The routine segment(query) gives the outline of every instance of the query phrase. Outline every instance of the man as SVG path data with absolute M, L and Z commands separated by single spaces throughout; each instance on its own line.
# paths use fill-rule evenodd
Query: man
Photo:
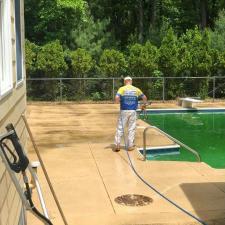
M 145 105 L 147 102 L 147 97 L 143 94 L 141 90 L 136 87 L 132 85 L 132 78 L 130 77 L 125 77 L 124 80 L 124 86 L 120 87 L 115 97 L 115 101 L 116 103 L 120 103 L 120 114 L 118 120 L 117 128 L 115 138 L 115 146 L 114 151 L 118 152 L 119 150 L 120 152 L 120 147 L 121 137 L 123 136 L 125 127 L 127 124 L 128 130 L 128 134 L 127 143 L 126 143 L 129 151 L 134 150 L 134 142 L 136 126 L 136 110 L 138 106 L 138 99 L 140 98 L 143 100 L 144 104 L 142 109 L 144 109 Z

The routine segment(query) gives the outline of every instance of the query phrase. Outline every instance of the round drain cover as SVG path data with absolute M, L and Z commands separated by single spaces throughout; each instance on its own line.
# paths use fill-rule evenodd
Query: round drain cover
M 125 195 L 119 196 L 115 198 L 115 202 L 122 205 L 127 206 L 144 206 L 149 204 L 153 202 L 153 199 L 149 197 L 142 195 L 130 194 Z

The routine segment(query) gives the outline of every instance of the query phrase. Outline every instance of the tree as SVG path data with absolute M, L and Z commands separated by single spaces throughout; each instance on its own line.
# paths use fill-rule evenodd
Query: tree
M 150 8 L 149 12 L 150 14 L 149 18 L 150 30 L 155 27 L 157 16 L 157 8 L 159 1 L 157 0 L 153 0 L 149 1 L 150 3 Z
M 112 77 L 118 77 L 123 75 L 126 73 L 127 63 L 125 57 L 123 53 L 113 49 L 111 50 L 108 49 L 104 50 L 100 58 L 100 60 L 99 64 L 101 73 L 103 76 Z
M 217 20 L 215 22 L 215 26 L 213 32 L 211 29 L 210 34 L 210 39 L 211 37 L 210 44 L 211 48 L 218 50 L 220 52 L 221 52 L 225 51 L 225 10 L 222 10 L 219 14 L 219 16 Z
M 74 41 L 74 47 L 79 48 L 81 48 L 87 50 L 93 57 L 97 59 L 101 54 L 104 48 L 109 47 L 111 43 L 112 45 L 113 43 L 109 40 L 111 40 L 111 36 L 109 32 L 106 31 L 109 23 L 109 20 L 105 19 L 101 20 L 102 21 L 98 20 L 94 21 L 93 17 L 91 15 L 87 20 L 79 25 L 78 24 L 78 28 L 73 31 L 72 32 L 72 37 Z
M 142 77 L 140 76 L 147 77 L 149 76 L 154 77 L 159 77 L 162 75 L 158 69 L 158 63 L 157 65 L 158 57 L 158 48 L 149 42 L 146 42 L 145 45 L 137 44 L 132 45 L 129 49 L 128 62 L 129 74 L 131 74 L 134 78 L 137 77 Z M 142 87 L 142 89 L 147 96 L 157 98 L 157 93 L 162 86 L 162 82 L 160 80 L 156 79 L 146 79 L 144 83 L 143 80 L 137 80 L 136 79 L 135 84 Z
M 209 36 L 209 34 L 207 30 L 202 32 L 196 27 L 196 28 L 192 30 L 188 30 L 180 39 L 181 43 L 180 54 L 181 61 L 181 65 L 180 70 L 181 68 L 182 73 L 190 76 L 194 76 L 198 77 L 203 76 L 209 76 L 212 63 L 209 48 L 210 41 Z
M 64 52 L 59 40 L 55 40 L 57 41 L 50 42 L 47 44 L 41 47 L 40 50 L 37 55 L 37 69 L 41 72 L 43 77 L 62 77 L 64 72 L 68 69 L 67 65 L 64 59 Z
M 143 0 L 139 0 L 139 8 L 138 6 L 139 10 L 139 33 L 138 35 L 139 43 L 143 44 L 141 43 L 143 43 L 143 39 L 144 25 L 144 15 L 143 2 L 144 4 Z
M 90 89 L 89 84 L 86 80 L 81 79 L 89 76 L 88 75 L 89 71 L 93 68 L 94 62 L 89 52 L 84 49 L 78 48 L 78 49 L 69 53 L 69 54 L 71 61 L 71 68 L 70 73 L 71 71 L 71 76 L 75 78 L 81 78 L 79 79 L 66 82 L 65 83 L 67 87 L 66 94 L 68 99 L 79 100 L 87 98 L 89 89 Z
M 27 73 L 33 77 L 49 76 L 53 77 L 62 76 L 81 78 L 86 77 L 116 77 L 128 74 L 135 76 L 152 76 L 159 77 L 174 76 L 189 77 L 193 76 L 197 77 L 201 76 L 220 75 L 225 72 L 224 60 L 225 44 L 225 13 L 221 12 L 218 19 L 218 12 L 225 7 L 224 1 L 220 0 L 130 0 L 125 1 L 99 0 L 25 0 L 26 35 L 28 40 L 26 44 L 26 59 Z M 76 82 L 68 90 L 72 93 L 71 89 L 77 85 L 88 88 L 80 88 L 80 94 L 84 94 L 88 91 L 94 94 L 96 99 L 111 95 L 105 93 L 107 82 L 97 82 L 93 80 L 91 89 L 89 83 L 83 84 Z M 189 94 L 182 92 L 186 84 L 182 86 L 181 82 L 164 79 L 168 91 L 167 98 L 173 98 L 179 95 Z M 197 95 L 206 93 L 207 87 L 202 81 L 194 83 L 193 88 Z M 151 86 L 145 82 L 146 90 L 157 88 L 162 88 L 161 78 L 159 83 Z M 58 39 L 58 45 L 51 44 Z M 111 80 L 107 85 L 112 85 Z M 207 27 L 211 28 L 209 33 Z M 63 81 L 64 85 L 68 81 Z
M 180 68 L 180 74 L 184 76 L 200 77 L 204 76 L 210 76 L 212 65 L 212 59 L 210 54 L 209 43 L 209 34 L 207 30 L 201 32 L 197 27 L 192 30 L 188 30 L 180 39 L 181 46 L 180 49 L 180 57 L 181 61 Z M 192 80 L 188 79 L 187 86 L 192 85 L 191 91 L 189 87 L 185 90 L 187 95 L 194 94 L 195 96 L 199 96 L 203 98 L 207 96 L 208 90 L 208 81 L 204 79 L 198 79 L 198 83 L 196 80 Z
M 77 1 L 69 0 L 39 0 L 41 1 L 33 0 L 26 0 L 25 3 L 25 14 L 26 30 L 25 32 L 29 40 L 37 44 L 41 45 L 54 40 L 58 39 L 63 45 L 70 46 L 71 42 L 71 31 L 81 22 L 85 19 L 87 6 L 85 1 L 81 0 L 75 0 Z
M 224 2 L 225 4 L 224 0 L 208 0 L 207 2 L 206 0 L 207 6 L 207 23 L 208 27 L 209 27 L 213 29 L 215 24 L 215 21 L 218 17 L 219 12 L 224 9 L 225 5 Z
M 70 54 L 71 60 L 72 74 L 73 72 L 74 77 L 80 78 L 87 77 L 89 71 L 92 69 L 93 65 L 93 61 L 91 56 L 89 52 L 84 49 L 82 49 L 78 48 L 76 51 L 72 51 Z
M 225 66 L 224 62 L 225 56 L 224 51 L 225 53 L 225 12 L 223 9 L 219 14 L 219 15 L 216 21 L 215 20 L 215 25 L 214 30 L 210 30 L 209 35 L 210 33 L 210 49 L 211 47 L 210 53 L 212 60 L 212 65 L 211 72 L 213 76 L 223 76 L 225 71 Z M 216 92 L 220 91 L 221 93 L 221 90 L 219 90 Z M 220 96 L 223 96 L 223 92 L 222 95 Z
M 117 0 L 113 1 L 109 0 L 58 0 L 25 0 L 25 10 L 26 32 L 28 40 L 41 45 L 53 40 L 59 39 L 62 45 L 74 49 L 78 47 L 84 47 L 83 44 L 79 46 L 74 41 L 74 37 L 71 37 L 71 33 L 77 30 L 84 32 L 89 36 L 92 30 L 97 31 L 94 23 L 105 23 L 102 21 L 109 21 L 104 30 L 106 34 L 110 33 L 111 38 L 107 47 L 111 45 L 112 41 L 119 45 L 118 48 L 124 50 L 127 44 L 136 41 L 142 44 L 149 39 L 153 40 L 157 39 L 158 33 L 165 22 L 169 24 L 179 36 L 188 29 L 193 29 L 196 25 L 203 28 L 210 26 L 213 28 L 214 20 L 217 16 L 220 9 L 224 8 L 224 1 L 218 0 L 193 0 L 189 1 L 181 0 L 133 0 L 121 1 Z M 94 40 L 91 38 L 86 38 L 87 42 Z M 87 26 L 90 17 L 92 22 Z M 82 38 L 79 34 L 77 40 Z M 113 48 L 117 47 L 114 43 Z
M 169 29 L 166 34 L 162 41 L 162 43 L 159 49 L 159 62 L 158 60 L 159 69 L 164 75 L 165 76 L 175 76 L 177 75 L 178 67 L 178 45 L 177 38 L 172 28 L 169 28 Z
M 207 1 L 205 0 L 200 0 L 200 7 L 201 23 L 201 27 L 202 29 L 206 28 L 206 27 L 208 24 L 208 16 Z
M 158 69 L 157 61 L 158 59 L 158 49 L 153 45 L 149 42 L 145 42 L 147 43 L 145 45 L 135 44 L 131 46 L 130 45 L 129 52 L 128 60 L 129 66 L 129 73 L 133 76 L 154 76 L 154 71 Z
M 36 64 L 37 58 L 37 54 L 39 50 L 39 46 L 38 46 L 26 39 L 25 42 L 25 57 L 26 61 L 25 59 L 26 67 L 26 75 L 27 77 L 31 77 L 36 71 L 37 69 Z
M 27 54 L 32 53 L 33 57 L 32 57 L 34 68 L 35 73 L 32 73 L 32 77 L 33 76 L 48 78 L 63 77 L 68 68 L 65 62 L 64 57 L 64 53 L 63 49 L 58 40 L 57 40 L 42 46 L 37 46 L 32 43 L 28 43 Z M 54 80 L 48 81 L 44 80 L 42 81 L 36 81 L 32 82 L 32 86 L 27 89 L 31 96 L 35 96 L 39 100 L 55 100 L 59 96 L 60 88 L 60 84 L 58 80 Z
M 169 28 L 169 29 L 166 34 L 162 41 L 162 43 L 159 49 L 159 58 L 158 63 L 159 69 L 165 77 L 174 77 L 178 75 L 179 63 L 178 50 L 178 41 L 176 36 L 172 28 Z M 178 96 L 180 95 L 180 91 L 182 90 L 182 87 L 177 80 L 171 79 L 167 80 L 167 81 L 165 85 L 166 86 L 167 94 L 166 98 L 169 99 L 173 99 Z
M 101 19 L 109 19 L 110 22 L 107 31 L 111 33 L 113 39 L 120 44 L 120 49 L 125 49 L 126 46 L 130 37 L 130 35 L 132 35 L 138 38 L 139 30 L 139 24 L 138 22 L 140 17 L 139 16 L 139 1 L 135 0 L 119 1 L 121 0 L 110 1 L 112 0 L 89 0 L 88 3 L 90 7 L 91 12 L 94 17 L 95 21 L 97 19 L 103 20 Z

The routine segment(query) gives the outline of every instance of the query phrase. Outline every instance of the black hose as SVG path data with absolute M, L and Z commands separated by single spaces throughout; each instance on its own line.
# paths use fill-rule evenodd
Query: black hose
M 25 183 L 26 189 L 26 197 L 31 207 L 31 209 L 40 219 L 44 221 L 49 225 L 53 225 L 51 221 L 39 212 L 39 210 L 35 207 L 31 197 L 31 194 L 29 185 L 26 181 Z M 24 177 L 24 174 L 23 175 Z
M 30 205 L 31 209 L 37 216 L 39 218 L 44 222 L 49 225 L 53 225 L 51 221 L 39 212 L 37 208 L 34 205 L 32 200 L 31 193 L 29 185 L 27 176 L 25 171 L 27 168 L 29 164 L 29 160 L 25 154 L 24 154 L 22 146 L 19 141 L 19 139 L 14 128 L 12 124 L 8 124 L 6 128 L 9 133 L 0 140 L 0 151 L 1 149 L 9 166 L 15 173 L 22 173 L 24 182 L 25 184 L 26 190 L 25 194 L 28 201 Z M 13 151 L 8 147 L 6 143 L 2 142 L 6 139 L 10 140 L 17 154 L 16 156 Z M 6 150 L 8 151 L 13 159 L 13 162 L 11 162 L 6 152 Z
M 125 146 L 125 150 L 126 150 L 130 165 L 133 171 L 140 180 L 151 189 L 164 199 L 173 205 L 184 213 L 192 218 L 198 222 L 203 225 L 207 225 L 208 224 L 199 218 L 195 216 L 186 210 L 170 199 L 168 198 L 160 192 L 154 187 L 150 184 L 143 178 L 142 177 L 136 170 L 133 164 L 129 154 L 128 151 L 128 147 L 126 143 L 126 139 L 123 124 L 122 114 L 120 112 L 120 116 L 122 125 L 124 141 Z

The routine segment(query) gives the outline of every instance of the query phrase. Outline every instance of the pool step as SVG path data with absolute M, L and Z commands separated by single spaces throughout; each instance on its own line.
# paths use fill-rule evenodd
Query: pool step
M 155 156 L 166 155 L 173 155 L 180 154 L 180 145 L 176 144 L 172 144 L 174 145 L 158 146 L 154 146 L 152 147 L 148 146 L 146 147 L 146 151 L 147 157 L 152 158 L 157 157 Z M 143 156 L 143 146 L 142 148 L 138 148 L 138 150 Z

